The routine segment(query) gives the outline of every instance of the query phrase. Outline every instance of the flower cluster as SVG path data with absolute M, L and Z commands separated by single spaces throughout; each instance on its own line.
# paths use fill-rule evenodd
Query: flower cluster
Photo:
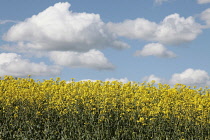
M 114 138 L 121 139 L 158 138 L 162 139 L 169 138 L 183 138 L 192 139 L 209 138 L 210 134 L 209 130 L 210 124 L 210 89 L 195 88 L 187 87 L 181 84 L 177 84 L 172 87 L 166 84 L 162 84 L 154 85 L 154 82 L 148 83 L 129 82 L 124 84 L 117 81 L 95 81 L 97 82 L 85 81 L 75 82 L 74 80 L 67 82 L 58 78 L 55 80 L 52 79 L 41 82 L 30 78 L 15 78 L 11 76 L 5 76 L 0 82 L 0 113 L 2 120 L 0 121 L 1 129 L 6 131 L 0 133 L 0 139 L 8 137 L 15 138 L 21 137 L 27 138 L 29 130 L 36 133 L 29 137 L 42 138 L 53 136 L 52 139 L 71 138 L 79 138 L 83 137 L 88 140 L 88 136 L 97 139 L 109 139 Z

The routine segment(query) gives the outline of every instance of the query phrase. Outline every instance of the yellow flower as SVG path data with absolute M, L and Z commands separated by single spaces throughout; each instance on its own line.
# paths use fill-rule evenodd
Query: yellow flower
M 144 117 L 140 117 L 138 121 L 136 122 L 144 123 L 145 119 Z

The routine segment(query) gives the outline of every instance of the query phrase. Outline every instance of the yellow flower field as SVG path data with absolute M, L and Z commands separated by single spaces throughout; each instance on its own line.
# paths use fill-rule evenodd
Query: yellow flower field
M 30 78 L 15 78 L 11 76 L 6 76 L 0 79 L 0 139 L 28 139 L 32 138 L 37 139 L 82 139 L 120 140 L 139 139 L 155 139 L 159 140 L 166 139 L 210 139 L 210 89 L 206 88 L 197 88 L 187 87 L 181 84 L 177 84 L 172 87 L 165 84 L 154 85 L 154 82 L 148 83 L 129 82 L 125 84 L 116 81 L 110 82 L 97 81 L 95 82 L 88 81 L 72 82 L 67 82 L 58 78 L 55 80 L 52 79 L 41 82 Z

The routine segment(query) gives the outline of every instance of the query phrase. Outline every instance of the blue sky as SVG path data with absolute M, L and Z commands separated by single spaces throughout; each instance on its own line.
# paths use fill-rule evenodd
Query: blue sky
M 84 0 L 77 1 L 73 0 L 66 1 L 62 0 L 38 0 L 34 1 L 30 0 L 1 0 L 0 5 L 0 76 L 9 75 L 17 77 L 25 77 L 30 74 L 35 79 L 46 79 L 60 77 L 64 80 L 68 80 L 73 77 L 78 81 L 87 79 L 107 81 L 118 80 L 123 82 L 132 81 L 138 82 L 155 80 L 158 82 L 170 84 L 180 83 L 193 86 L 210 86 L 210 66 L 209 62 L 210 58 L 210 0 L 140 0 L 116 0 L 112 1 Z

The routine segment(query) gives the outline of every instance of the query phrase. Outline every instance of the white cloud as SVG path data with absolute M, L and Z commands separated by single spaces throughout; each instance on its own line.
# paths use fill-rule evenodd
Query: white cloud
M 206 22 L 207 26 L 210 26 L 210 8 L 207 9 L 201 13 L 200 18 Z
M 120 23 L 111 23 L 111 22 L 107 24 L 107 25 L 110 30 L 111 31 L 117 34 L 117 35 L 127 37 L 131 39 L 140 39 L 149 40 L 155 37 L 154 34 L 158 26 L 155 22 L 151 22 L 145 19 L 141 18 L 138 18 L 134 20 L 125 20 L 124 22 Z
M 145 81 L 150 82 L 155 79 L 156 83 L 164 83 L 168 84 L 172 86 L 176 84 L 183 84 L 189 86 L 196 86 L 201 87 L 210 86 L 210 76 L 206 71 L 198 69 L 193 69 L 189 68 L 184 71 L 180 73 L 177 73 L 173 74 L 169 80 L 164 79 L 156 76 L 152 74 L 152 75 L 145 77 L 141 80 Z
M 185 17 L 180 17 L 180 15 L 176 13 L 163 18 L 165 19 L 162 22 L 158 24 L 154 22 L 149 21 L 145 19 L 140 18 L 133 20 L 125 20 L 124 22 L 120 23 L 108 23 L 107 25 L 110 30 L 111 31 L 115 33 L 119 36 L 122 36 L 127 37 L 133 39 L 141 39 L 149 41 L 156 41 L 163 44 L 177 45 L 188 42 L 194 40 L 197 36 L 198 34 L 202 32 L 200 24 L 196 23 L 193 17 L 183 18 Z
M 141 55 L 142 56 L 155 56 L 165 58 L 173 58 L 177 56 L 172 52 L 167 50 L 162 44 L 156 43 L 151 43 L 146 45 L 145 45 L 142 50 L 140 50 L 136 51 L 134 55 L 137 56 Z
M 164 81 L 164 80 L 160 78 L 155 76 L 155 75 L 152 74 L 152 75 L 144 77 L 142 80 L 143 81 L 150 82 L 154 80 L 156 84 L 157 83 L 163 83 Z
M 174 84 L 179 83 L 193 86 L 195 85 L 202 86 L 206 86 L 210 81 L 210 77 L 206 71 L 198 69 L 195 70 L 190 68 L 188 70 L 187 68 L 184 72 L 180 73 L 176 73 L 172 75 L 172 77 L 169 82 L 172 84 Z
M 60 67 L 56 66 L 49 66 L 43 63 L 44 62 L 36 63 L 30 62 L 30 61 L 26 59 L 21 59 L 23 58 L 19 55 L 15 53 L 1 53 L 0 56 L 0 76 L 8 75 L 20 77 L 29 75 L 36 76 L 49 76 L 56 75 L 60 74 Z
M 130 81 L 125 77 L 126 78 L 115 79 L 117 78 L 106 78 L 105 81 L 116 81 L 124 83 L 126 83 Z
M 197 23 L 195 21 L 193 17 L 183 18 L 185 17 L 180 17 L 180 15 L 178 14 L 174 14 L 167 16 L 158 27 L 156 33 L 156 40 L 165 44 L 179 44 L 191 41 L 195 39 L 200 32 L 201 34 L 201 26 Z
M 102 49 L 107 47 L 111 47 L 120 49 L 130 47 L 125 43 L 117 40 L 115 35 L 107 30 L 105 25 L 100 18 L 99 14 L 87 13 L 76 13 L 69 10 L 70 5 L 68 2 L 62 3 L 60 2 L 48 8 L 42 12 L 29 18 L 24 21 L 12 26 L 6 34 L 4 34 L 3 39 L 6 41 L 18 42 L 16 45 L 22 44 L 21 48 L 28 49 L 54 51 L 73 51 L 84 52 L 88 51 L 92 49 Z
M 203 4 L 210 3 L 210 0 L 197 0 L 198 4 Z
M 167 2 L 169 0 L 155 0 L 155 3 L 160 4 L 164 3 L 162 2 Z
M 108 61 L 106 57 L 105 57 L 103 53 L 97 50 L 91 50 L 89 51 L 84 53 L 80 52 L 72 52 L 68 51 L 64 52 L 54 51 L 55 52 L 50 52 L 49 57 L 49 58 L 57 64 L 59 65 L 66 66 L 73 68 L 84 67 L 96 69 L 102 70 L 103 69 L 114 69 L 114 66 L 109 62 Z

